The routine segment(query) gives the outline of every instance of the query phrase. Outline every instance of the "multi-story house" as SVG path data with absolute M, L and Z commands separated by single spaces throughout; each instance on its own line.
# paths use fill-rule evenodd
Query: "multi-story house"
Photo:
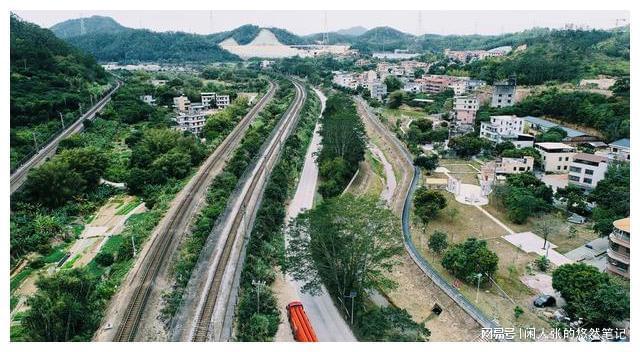
M 387 95 L 387 88 L 386 84 L 378 80 L 376 80 L 368 83 L 370 93 L 371 97 L 380 100 L 384 99 L 382 98 Z
M 613 159 L 620 161 L 624 161 L 629 162 L 630 160 L 630 141 L 628 138 L 620 139 L 609 144 L 609 152 Z
M 514 137 L 523 133 L 524 128 L 523 119 L 515 116 L 516 115 L 503 115 L 499 116 L 491 116 L 490 121 L 481 123 L 480 136 L 495 142 L 501 142 L 506 138 Z
M 574 156 L 569 168 L 568 182 L 584 189 L 593 189 L 604 178 L 607 171 L 608 163 L 608 158 L 594 154 L 580 153 L 576 153 Z
M 195 104 L 191 104 L 187 111 L 183 112 L 179 112 L 175 119 L 175 120 L 178 125 L 178 129 L 182 131 L 188 131 L 195 134 L 200 134 L 205 124 L 208 113 L 209 112 L 207 107 L 203 105 L 194 103 Z
M 516 91 L 516 83 L 515 78 L 510 78 L 510 79 L 494 83 L 494 89 L 492 97 L 491 106 L 494 107 L 504 107 L 513 105 L 515 103 Z
M 215 104 L 216 97 L 216 93 L 214 92 L 201 92 L 201 104 L 207 107 L 210 107 Z
M 476 116 L 476 113 L 479 108 L 479 103 L 477 97 L 471 96 L 460 96 L 454 98 L 454 114 L 456 121 L 460 124 L 473 124 Z
M 189 108 L 191 104 L 190 100 L 186 96 L 182 95 L 183 96 L 175 97 L 173 99 L 173 107 L 179 111 L 182 112 L 186 112 Z
M 521 173 L 526 172 L 533 171 L 534 163 L 534 158 L 530 156 L 525 156 L 521 158 L 510 158 L 504 157 L 499 159 L 495 161 L 495 173 L 498 177 L 498 175 L 504 175 Z
M 230 96 L 228 95 L 216 95 L 216 107 L 220 109 L 222 109 L 226 107 L 230 104 Z
M 630 218 L 626 218 L 617 220 L 612 223 L 614 228 L 609 237 L 609 247 L 607 250 L 607 260 L 606 269 L 609 273 L 621 276 L 628 279 L 630 278 L 629 270 L 630 264 Z
M 542 167 L 545 172 L 552 173 L 565 173 L 569 172 L 569 168 L 573 160 L 573 157 L 577 150 L 573 147 L 563 143 L 551 142 L 542 142 L 540 143 L 535 143 L 535 147 L 540 153 L 542 157 Z
M 153 97 L 152 95 L 143 95 L 139 97 L 144 103 L 146 103 L 151 106 L 156 106 L 156 101 Z

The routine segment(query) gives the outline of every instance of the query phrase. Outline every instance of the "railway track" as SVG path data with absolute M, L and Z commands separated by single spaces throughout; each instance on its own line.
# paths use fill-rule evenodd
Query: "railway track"
M 111 89 L 108 93 L 84 114 L 70 125 L 63 131 L 56 136 L 52 137 L 50 141 L 40 149 L 28 160 L 14 171 L 10 176 L 10 194 L 12 194 L 21 187 L 24 182 L 29 171 L 34 167 L 39 165 L 54 153 L 60 141 L 80 131 L 84 128 L 83 122 L 88 119 L 92 119 L 109 101 L 111 97 L 124 83 L 117 79 L 115 87 Z
M 155 280 L 163 263 L 171 251 L 168 250 L 186 229 L 193 214 L 194 209 L 199 201 L 197 194 L 204 194 L 210 181 L 226 162 L 231 153 L 240 142 L 246 131 L 257 115 L 273 96 L 277 88 L 276 84 L 270 82 L 268 91 L 248 113 L 208 158 L 198 171 L 193 180 L 189 182 L 178 197 L 179 203 L 167 215 L 167 223 L 154 238 L 150 248 L 142 259 L 141 269 L 137 272 L 135 281 L 140 284 L 135 288 L 127 306 L 124 315 L 113 339 L 115 341 L 133 341 L 135 337 Z
M 222 228 L 203 292 L 194 315 L 195 318 L 188 337 L 189 340 L 199 342 L 206 341 L 213 335 L 213 340 L 218 341 L 228 339 L 231 330 L 230 321 L 235 305 L 233 285 L 238 280 L 241 269 L 244 248 L 251 224 L 259 207 L 260 200 L 270 173 L 278 159 L 283 146 L 297 122 L 299 113 L 306 99 L 306 90 L 302 84 L 293 80 L 296 91 L 296 97 L 293 103 L 285 113 L 279 128 L 270 141 L 262 156 L 255 165 L 254 170 L 243 186 L 242 191 L 233 206 L 233 210 Z

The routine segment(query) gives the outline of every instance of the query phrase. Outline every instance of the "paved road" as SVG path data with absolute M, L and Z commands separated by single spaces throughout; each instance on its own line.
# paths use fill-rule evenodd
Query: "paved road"
M 104 97 L 73 123 L 67 127 L 68 128 L 51 140 L 48 144 L 44 146 L 26 162 L 11 174 L 10 179 L 10 194 L 13 194 L 23 184 L 26 179 L 30 169 L 39 165 L 55 153 L 59 142 L 68 137 L 83 130 L 84 126 L 83 121 L 94 117 L 97 112 L 101 111 L 110 99 L 113 94 L 122 84 L 121 81 L 117 81 L 117 85 Z
M 322 286 L 322 294 L 315 296 L 303 293 L 301 289 L 302 283 L 298 282 L 287 276 L 287 281 L 296 291 L 298 296 L 302 302 L 305 310 L 315 331 L 319 341 L 344 342 L 357 341 L 351 330 L 338 311 L 326 289 Z M 287 221 L 294 218 L 303 210 L 312 208 L 318 180 L 318 167 L 315 161 L 316 157 L 315 153 L 320 149 L 321 137 L 319 133 L 319 125 L 317 125 L 305 158 L 305 161 L 296 192 L 287 209 Z M 324 111 L 324 105 L 326 98 L 319 90 L 314 89 L 322 103 L 322 111 Z

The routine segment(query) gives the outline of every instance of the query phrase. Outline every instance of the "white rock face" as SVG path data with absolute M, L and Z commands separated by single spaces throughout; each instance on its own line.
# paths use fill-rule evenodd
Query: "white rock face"
M 219 44 L 220 47 L 244 59 L 255 57 L 262 58 L 281 58 L 297 56 L 305 56 L 306 52 L 280 43 L 276 36 L 271 31 L 264 29 L 262 29 L 253 41 L 245 45 L 240 45 L 232 38 L 228 38 Z

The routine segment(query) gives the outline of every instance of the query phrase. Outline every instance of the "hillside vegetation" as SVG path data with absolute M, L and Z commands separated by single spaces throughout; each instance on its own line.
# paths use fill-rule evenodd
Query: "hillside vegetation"
M 94 58 L 74 48 L 58 38 L 50 31 L 24 21 L 12 14 L 10 21 L 10 83 L 11 163 L 12 167 L 34 149 L 34 138 L 40 145 L 62 126 L 60 114 L 64 116 L 65 122 L 69 123 L 79 116 L 78 111 L 81 105 L 85 110 L 90 106 L 92 98 L 99 97 L 106 89 L 109 82 L 109 76 L 96 62 Z

